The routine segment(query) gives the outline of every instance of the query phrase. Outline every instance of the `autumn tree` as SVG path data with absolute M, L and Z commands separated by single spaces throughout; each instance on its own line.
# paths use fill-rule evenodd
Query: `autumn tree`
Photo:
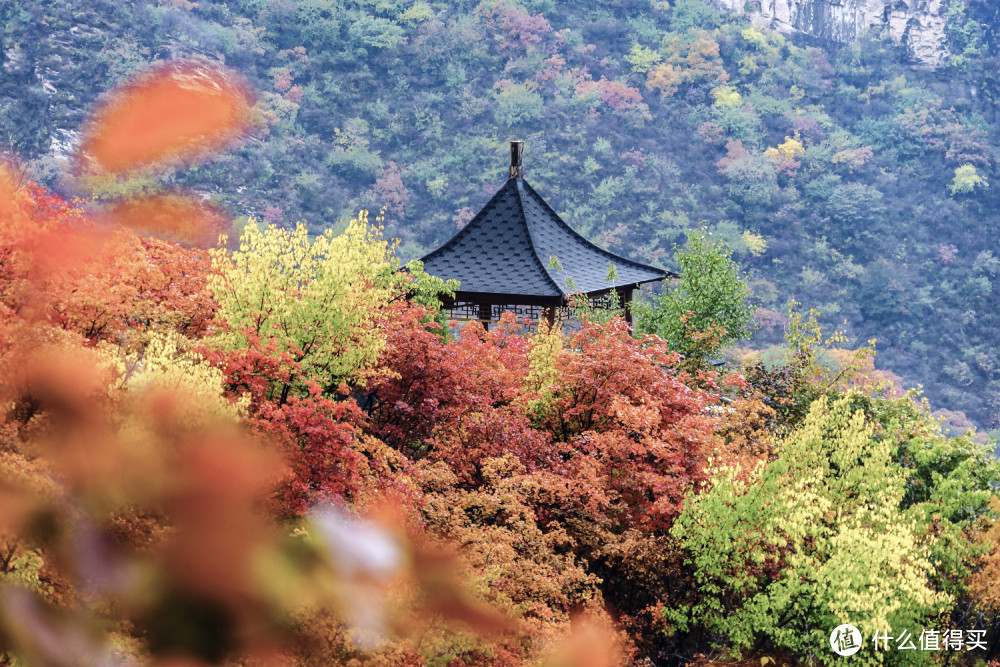
M 846 622 L 855 623 L 867 637 L 877 629 L 918 627 L 948 607 L 951 597 L 933 586 L 934 569 L 930 548 L 933 538 L 923 533 L 922 513 L 916 508 L 901 509 L 907 486 L 907 471 L 893 460 L 895 444 L 877 436 L 862 410 L 852 410 L 850 396 L 834 401 L 823 398 L 814 403 L 802 427 L 777 445 L 777 460 L 756 470 L 753 479 L 744 483 L 732 468 L 715 470 L 710 490 L 692 499 L 672 531 L 688 552 L 701 599 L 666 612 L 675 632 L 686 632 L 697 622 L 715 635 L 734 656 L 768 647 L 786 649 L 799 657 L 828 663 L 835 657 L 828 651 L 829 629 Z
M 239 322 L 239 289 L 224 307 L 236 326 L 212 318 L 216 306 L 206 288 L 206 255 L 180 246 L 101 228 L 82 211 L 37 188 L 23 186 L 0 167 L 0 422 L 0 658 L 4 663 L 64 665 L 177 661 L 207 664 L 241 661 L 316 661 L 312 649 L 329 638 L 350 642 L 354 656 L 390 638 L 388 585 L 397 578 L 407 582 L 400 594 L 416 601 L 403 614 L 467 624 L 453 643 L 470 662 L 501 657 L 514 664 L 524 648 L 505 616 L 483 606 L 464 585 L 465 565 L 453 554 L 434 552 L 404 531 L 420 524 L 415 513 L 379 524 L 356 516 L 391 496 L 403 508 L 416 508 L 420 492 L 403 457 L 356 426 L 366 419 L 354 403 L 321 386 L 342 348 L 325 349 L 327 365 L 302 352 L 321 348 L 319 338 L 290 340 L 292 324 L 316 328 L 301 300 L 321 279 L 336 289 L 341 309 L 368 306 L 349 280 L 308 252 L 275 253 L 288 273 L 315 259 L 312 274 L 272 276 L 262 304 Z M 91 130 L 91 163 L 107 171 L 126 171 L 213 144 L 227 113 L 225 75 L 191 63 L 170 66 L 131 85 Z M 344 259 L 363 255 L 372 265 L 353 264 L 368 290 L 402 308 L 407 294 L 430 304 L 436 282 L 420 272 L 381 271 L 384 244 L 365 256 L 366 231 L 353 230 L 358 243 L 338 246 Z M 394 664 L 424 664 L 418 642 L 404 637 L 391 655 Z M 321 313 L 350 332 L 350 325 L 385 325 L 374 316 L 354 320 L 331 307 Z M 224 261 L 220 250 L 215 265 L 254 279 L 253 262 Z M 545 546 L 535 542 L 524 550 L 546 560 Z M 364 366 L 351 358 L 339 370 L 346 374 Z M 162 114 L 164 97 L 184 113 Z M 497 641 L 476 641 L 485 632 Z M 292 384 L 296 392 L 272 391 Z
M 206 251 L 184 247 L 172 242 L 139 237 L 127 230 L 120 230 L 104 242 L 94 257 L 62 280 L 50 283 L 51 294 L 57 300 L 53 303 L 50 320 L 62 327 L 78 332 L 90 341 L 114 341 L 129 345 L 141 345 L 148 332 L 172 330 L 193 338 L 205 335 L 215 311 L 215 304 L 208 291 L 206 283 L 209 261 Z
M 703 363 L 725 345 L 748 338 L 753 333 L 755 305 L 745 279 L 721 240 L 712 238 L 704 229 L 688 232 L 687 245 L 674 254 L 682 276 L 660 294 L 647 299 L 638 299 L 633 306 L 636 333 L 657 335 L 665 340 L 670 348 L 684 355 L 696 365 Z
M 987 187 L 987 181 L 977 171 L 975 166 L 970 163 L 967 163 L 955 168 L 953 182 L 947 187 L 952 196 L 958 195 L 969 194 L 978 188 Z
M 337 237 L 330 230 L 312 240 L 303 224 L 292 230 L 247 224 L 240 240 L 240 247 L 231 254 L 222 249 L 212 251 L 212 269 L 209 285 L 219 306 L 218 317 L 228 325 L 228 330 L 219 334 L 219 343 L 228 348 L 246 347 L 250 335 L 274 340 L 280 351 L 302 366 L 302 376 L 318 379 L 325 387 L 334 386 L 371 366 L 385 343 L 375 324 L 378 311 L 392 298 L 388 277 L 397 267 L 392 263 L 390 246 L 362 213 Z M 275 389 L 284 403 L 300 378 L 290 378 Z
M 481 483 L 481 466 L 486 459 L 513 453 L 521 464 L 534 468 L 544 464 L 550 451 L 543 435 L 529 427 L 525 385 L 529 370 L 528 339 L 518 334 L 521 328 L 510 314 L 505 314 L 500 323 L 487 331 L 477 323 L 468 323 L 455 341 L 442 340 L 436 325 L 424 323 L 419 310 L 398 314 L 380 363 L 387 372 L 376 374 L 367 386 L 364 406 L 370 417 L 370 430 L 417 460 L 427 458 L 446 461 L 465 485 Z

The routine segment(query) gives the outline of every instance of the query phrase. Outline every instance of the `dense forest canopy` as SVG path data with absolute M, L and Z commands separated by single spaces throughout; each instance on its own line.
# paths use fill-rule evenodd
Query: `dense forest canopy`
M 866 642 L 858 664 L 955 664 L 979 667 L 1000 653 L 1000 501 L 1000 465 L 971 434 L 950 437 L 915 395 L 898 396 L 871 365 L 871 349 L 839 350 L 812 313 L 790 312 L 783 356 L 772 366 L 746 360 L 738 372 L 719 373 L 711 352 L 725 341 L 704 307 L 711 295 L 746 293 L 725 247 L 698 231 L 676 258 L 692 286 L 636 315 L 672 340 L 634 331 L 618 314 L 582 307 L 578 330 L 525 330 L 510 312 L 488 331 L 472 321 L 455 337 L 439 324 L 436 303 L 454 287 L 418 270 L 402 271 L 391 245 L 362 213 L 339 235 L 248 223 L 235 246 L 201 250 L 116 228 L 26 180 L 11 164 L 0 169 L 0 472 L 0 662 L 35 665 L 328 665 L 424 667 L 550 665 L 621 667 L 728 664 L 838 664 L 830 629 L 850 620 Z M 875 634 L 926 638 L 933 632 L 939 647 L 916 654 L 875 643 Z M 746 302 L 722 298 L 715 320 L 738 322 L 752 315 Z M 148 110 L 149 85 L 123 92 L 125 115 Z M 133 158 L 93 151 L 98 168 L 142 169 Z M 200 235 L 154 214 L 158 235 Z M 189 148 L 189 141 L 153 142 L 146 154 Z M 134 198 L 139 211 L 156 212 L 160 196 Z M 136 136 L 98 122 L 105 140 Z M 200 89 L 201 101 L 217 101 L 222 85 Z
M 1000 413 L 1000 362 L 995 343 L 1000 324 L 994 285 L 1000 274 L 1000 257 L 990 234 L 997 216 L 998 67 L 996 10 L 986 0 L 951 1 L 947 11 L 950 58 L 937 72 L 914 70 L 901 46 L 874 38 L 847 45 L 796 43 L 697 0 L 619 2 L 348 0 L 166 0 L 132 3 L 52 1 L 5 3 L 0 10 L 4 75 L 0 87 L 0 132 L 40 182 L 66 194 L 92 195 L 58 176 L 77 141 L 86 111 L 100 93 L 150 63 L 193 54 L 220 61 L 242 73 L 259 92 L 254 138 L 232 152 L 159 180 L 141 176 L 95 187 L 100 198 L 185 184 L 235 213 L 290 227 L 301 220 L 314 232 L 342 225 L 360 207 L 385 208 L 388 234 L 402 239 L 401 256 L 408 260 L 444 241 L 479 208 L 505 179 L 505 145 L 512 137 L 526 140 L 526 176 L 568 222 L 600 245 L 646 262 L 669 265 L 672 247 L 700 223 L 727 241 L 754 276 L 753 289 L 762 300 L 757 348 L 778 342 L 790 298 L 818 307 L 825 324 L 842 324 L 855 340 L 879 339 L 879 366 L 901 375 L 906 386 L 922 385 L 938 407 L 965 414 L 983 429 L 995 427 Z M 755 255 L 754 234 L 764 238 L 767 250 Z

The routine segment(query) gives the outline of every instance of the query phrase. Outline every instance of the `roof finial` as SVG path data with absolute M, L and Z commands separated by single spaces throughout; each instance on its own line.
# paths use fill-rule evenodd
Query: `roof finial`
M 522 141 L 510 141 L 511 155 L 511 162 L 509 170 L 509 179 L 523 178 L 523 168 L 522 163 L 523 147 L 524 145 Z

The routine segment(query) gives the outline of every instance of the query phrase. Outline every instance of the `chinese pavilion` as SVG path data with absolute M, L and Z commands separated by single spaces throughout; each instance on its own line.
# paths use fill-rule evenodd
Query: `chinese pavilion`
M 611 292 L 616 292 L 625 309 L 626 320 L 631 321 L 630 304 L 633 290 L 642 284 L 677 276 L 672 273 L 618 256 L 593 244 L 569 227 L 524 179 L 522 163 L 523 142 L 511 142 L 511 163 L 508 180 L 473 219 L 441 247 L 422 258 L 425 271 L 442 279 L 456 279 L 461 283 L 454 300 L 444 303 L 445 315 L 456 320 L 478 320 L 488 327 L 506 310 L 529 319 L 534 327 L 543 317 L 550 325 L 567 318 L 569 296 L 582 293 L 596 305 L 606 302 Z

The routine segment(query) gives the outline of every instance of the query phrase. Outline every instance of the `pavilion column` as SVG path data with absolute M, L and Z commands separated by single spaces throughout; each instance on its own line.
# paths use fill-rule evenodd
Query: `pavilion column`
M 548 325 L 550 329 L 554 328 L 555 322 L 555 306 L 549 306 L 543 308 L 542 314 Z
M 478 319 L 481 320 L 485 330 L 489 330 L 490 323 L 492 316 L 492 308 L 490 304 L 480 303 L 478 309 Z
M 624 311 L 625 321 L 631 326 L 633 322 L 632 317 L 631 300 L 632 302 L 633 289 L 631 287 L 619 290 L 619 295 Z

